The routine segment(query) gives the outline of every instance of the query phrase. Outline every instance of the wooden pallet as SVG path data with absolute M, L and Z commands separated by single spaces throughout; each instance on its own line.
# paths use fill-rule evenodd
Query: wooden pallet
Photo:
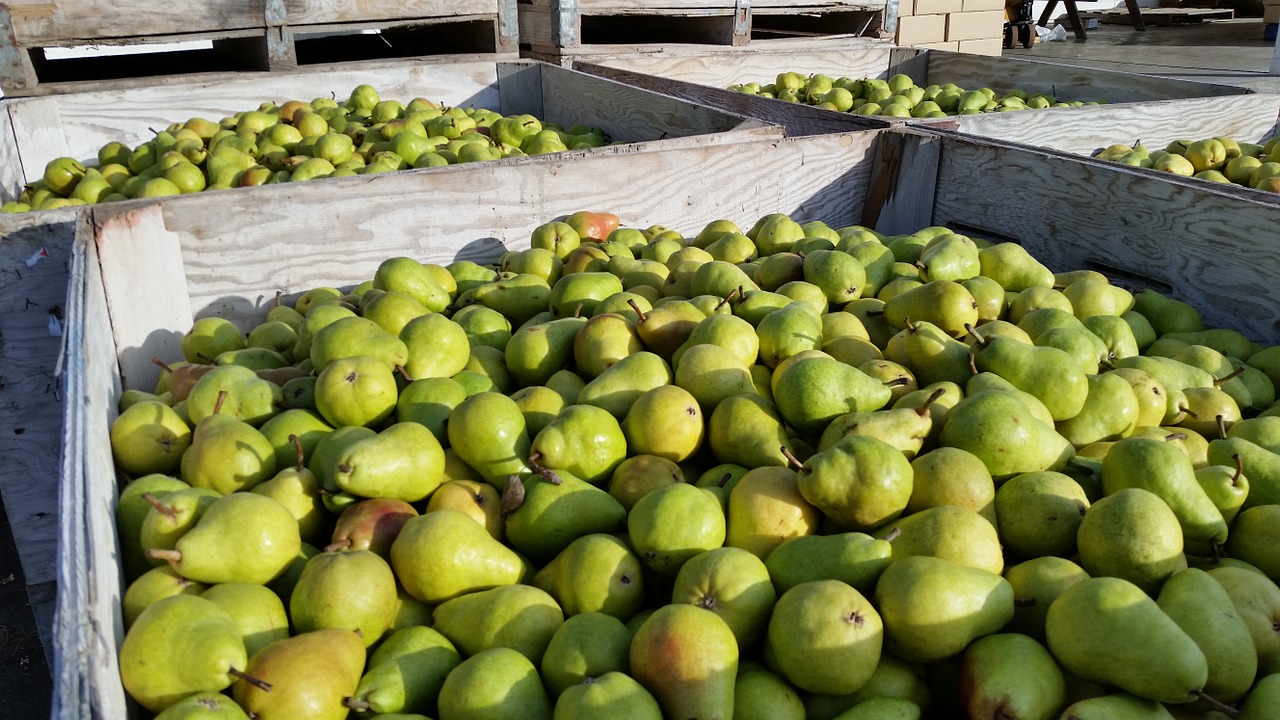
M 1165 27 L 1177 24 L 1198 24 L 1207 20 L 1230 19 L 1234 18 L 1234 11 L 1230 9 L 1188 8 L 1141 8 L 1141 15 L 1144 23 Z M 1096 19 L 1105 24 L 1130 24 L 1132 20 L 1127 9 L 1119 8 L 1110 10 L 1086 11 L 1080 13 L 1081 19 Z
M 109 87 L 135 87 L 156 82 L 157 76 L 223 74 L 257 70 L 286 71 L 305 66 L 349 61 L 449 54 L 516 53 L 517 44 L 516 0 L 405 0 L 394 3 L 372 3 L 359 0 L 333 0 L 322 3 L 287 0 L 196 0 L 160 6 L 136 0 L 89 2 L 82 0 L 50 0 L 38 5 L 0 5 L 0 87 L 8 97 L 100 90 Z M 87 47 L 129 47 L 135 54 L 57 60 L 53 49 Z M 171 51 L 175 43 L 197 43 L 200 49 Z M 147 52 L 159 45 L 161 52 Z
M 823 4 L 793 0 L 673 0 L 656 3 L 651 0 L 519 0 L 520 45 L 523 56 L 566 65 L 575 58 L 643 54 L 679 54 L 708 51 L 729 51 L 737 47 L 815 39 L 850 40 L 878 36 L 884 21 L 886 3 L 882 0 L 839 0 Z

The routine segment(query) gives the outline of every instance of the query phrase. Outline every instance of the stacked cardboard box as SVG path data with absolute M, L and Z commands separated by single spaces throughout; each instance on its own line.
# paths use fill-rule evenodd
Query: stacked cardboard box
M 1280 23 L 1280 0 L 1264 0 L 1264 6 L 1263 23 L 1270 24 Z
M 1004 0 L 902 0 L 899 5 L 898 27 L 895 40 L 898 45 L 988 55 L 1000 55 L 1002 51 L 1003 28 L 1005 19 Z

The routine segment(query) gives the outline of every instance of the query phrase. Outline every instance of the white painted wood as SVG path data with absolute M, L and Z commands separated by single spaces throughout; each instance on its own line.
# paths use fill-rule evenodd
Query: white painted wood
M 42 178 L 45 167 L 50 160 L 70 154 L 67 142 L 61 131 L 62 120 L 57 103 L 45 98 L 14 100 L 9 107 L 9 116 L 17 142 L 18 158 L 24 180 L 18 186 L 9 186 L 5 189 L 15 197 L 21 192 L 21 185 Z
M 0 199 L 7 201 L 16 199 L 19 189 L 26 183 L 26 177 L 21 162 L 18 139 L 15 134 L 12 120 L 7 107 L 0 109 Z

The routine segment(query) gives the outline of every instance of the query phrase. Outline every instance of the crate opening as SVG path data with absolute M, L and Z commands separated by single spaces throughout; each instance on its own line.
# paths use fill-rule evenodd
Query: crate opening
M 294 30 L 294 40 L 299 66 L 339 62 L 391 59 L 458 53 L 497 53 L 497 38 L 492 20 L 477 19 L 452 22 L 407 25 L 381 29 L 375 32 L 361 31 L 346 33 L 305 33 L 300 28 Z
M 782 14 L 769 14 L 765 11 L 753 9 L 751 35 L 752 40 L 822 37 L 837 35 L 875 36 L 883 24 L 883 12 L 878 10 L 862 10 L 813 13 L 797 12 Z
M 605 16 L 582 15 L 580 29 L 580 44 L 587 45 L 666 44 L 670 43 L 727 45 L 732 43 L 734 26 L 734 15 L 728 14 L 708 16 Z
M 177 48 L 172 44 L 146 44 L 74 48 L 31 48 L 27 50 L 38 83 L 49 83 L 122 79 L 126 78 L 259 69 L 259 65 L 243 54 L 225 52 L 219 43 L 187 43 Z M 222 42 L 245 42 L 241 38 Z

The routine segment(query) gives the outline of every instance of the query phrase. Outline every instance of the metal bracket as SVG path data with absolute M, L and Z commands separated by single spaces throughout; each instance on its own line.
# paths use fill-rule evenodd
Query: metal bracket
M 731 45 L 747 45 L 751 39 L 752 24 L 750 0 L 735 0 L 735 13 L 732 26 L 732 32 Z
M 266 58 L 269 69 L 276 69 L 281 65 L 296 66 L 296 59 L 291 31 L 287 23 L 287 9 L 285 5 L 285 0 L 264 0 L 264 19 L 266 43 Z

